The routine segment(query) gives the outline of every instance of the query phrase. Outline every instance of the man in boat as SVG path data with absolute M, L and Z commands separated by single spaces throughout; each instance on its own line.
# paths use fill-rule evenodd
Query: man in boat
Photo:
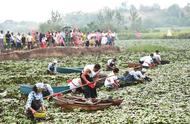
M 47 73 L 48 71 L 48 74 L 56 74 L 57 72 L 57 62 L 58 64 L 57 60 L 53 60 L 50 64 L 49 62 Z
M 106 67 L 108 71 L 113 70 L 115 67 L 116 69 L 116 60 L 117 62 L 116 58 L 112 58 L 114 59 L 109 59 L 107 62 L 107 63 Z
M 148 68 L 152 67 L 153 65 L 153 56 L 155 55 L 151 54 L 149 56 L 145 56 L 141 58 L 140 58 L 139 62 L 142 66 L 142 67 L 147 69 Z
M 37 112 L 44 111 L 46 110 L 44 105 L 43 96 L 42 92 L 44 87 L 43 83 L 37 83 L 33 88 L 33 90 L 29 93 L 26 105 L 25 107 L 26 111 L 27 117 L 33 120 L 34 120 L 34 114 Z
M 119 69 L 118 68 L 114 68 L 112 72 L 109 74 L 104 83 L 105 87 L 109 89 L 119 89 L 117 88 L 121 85 L 119 85 L 119 81 L 117 75 L 119 73 Z
M 160 53 L 157 49 L 153 55 L 153 60 L 155 64 L 161 64 L 161 58 Z
M 147 81 L 151 81 L 151 79 L 145 75 L 146 71 L 146 69 L 145 68 L 137 67 L 135 68 L 133 69 L 135 70 L 129 71 L 129 73 L 125 76 L 119 77 L 118 79 L 122 81 L 125 81 L 127 83 L 134 83 L 135 82 L 142 83 L 146 80 Z
M 82 92 L 81 85 L 82 87 L 82 83 L 80 78 L 76 78 L 72 80 L 69 80 L 67 81 L 68 85 L 69 86 L 71 91 L 74 93 L 78 92 L 76 91 Z
M 96 98 L 97 96 L 96 87 L 95 87 L 97 82 L 99 78 L 99 74 L 101 67 L 99 64 L 93 64 L 89 65 L 86 65 L 83 70 L 81 74 L 80 75 L 81 81 L 83 85 L 86 85 L 83 87 L 83 91 L 85 98 L 86 98 L 88 103 L 92 103 L 92 98 Z

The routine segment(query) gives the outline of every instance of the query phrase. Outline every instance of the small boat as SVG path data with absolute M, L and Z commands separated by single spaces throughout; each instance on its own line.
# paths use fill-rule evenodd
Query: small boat
M 127 63 L 129 68 L 141 67 L 140 66 L 142 65 L 139 63 Z
M 83 69 L 82 67 L 57 67 L 57 72 L 60 73 L 66 74 L 73 73 L 81 73 Z
M 141 67 L 143 66 L 139 63 L 127 63 L 129 68 L 134 68 Z M 150 68 L 154 68 L 158 65 L 156 64 L 152 64 L 148 67 Z
M 29 85 L 21 85 L 20 88 L 20 92 L 25 95 L 28 95 L 32 90 L 33 86 Z M 64 92 L 65 91 L 69 91 L 70 87 L 68 86 L 53 86 L 52 88 L 54 93 Z
M 122 103 L 123 99 L 104 99 L 106 100 L 100 99 L 93 99 L 93 103 L 88 103 L 87 104 L 86 99 L 85 99 L 81 97 L 67 96 L 59 96 L 52 98 L 54 99 L 56 104 L 62 108 L 62 110 L 68 110 L 79 109 L 87 111 L 91 111 L 102 110 L 111 106 L 118 106 Z

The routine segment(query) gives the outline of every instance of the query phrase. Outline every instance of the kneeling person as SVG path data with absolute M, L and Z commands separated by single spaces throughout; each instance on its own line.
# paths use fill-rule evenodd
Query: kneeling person
M 119 73 L 119 69 L 118 68 L 114 68 L 112 72 L 109 74 L 104 83 L 105 87 L 111 89 L 117 89 L 120 85 L 119 86 L 119 81 L 117 75 Z

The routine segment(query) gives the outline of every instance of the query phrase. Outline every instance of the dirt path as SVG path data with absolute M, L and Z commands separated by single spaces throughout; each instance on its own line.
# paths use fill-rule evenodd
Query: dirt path
M 91 54 L 100 54 L 113 53 L 120 52 L 120 49 L 117 47 L 109 47 L 91 48 L 76 48 L 72 47 L 74 48 L 50 48 L 40 49 L 36 49 L 25 51 L 17 51 L 6 53 L 0 53 L 0 61 L 7 60 L 13 60 L 28 59 L 41 58 L 54 57 L 71 56 L 75 56 Z

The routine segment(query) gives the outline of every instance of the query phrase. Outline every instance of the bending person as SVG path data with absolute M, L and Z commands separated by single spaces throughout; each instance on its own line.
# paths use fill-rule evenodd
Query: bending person
M 29 93 L 27 101 L 25 108 L 26 109 L 26 113 L 28 117 L 29 118 L 33 120 L 34 119 L 34 115 L 35 113 L 40 111 L 44 111 L 46 110 L 44 104 L 42 90 L 43 92 L 43 85 L 40 83 L 36 84 L 33 88 L 33 90 Z
M 84 68 L 84 69 L 80 75 L 81 81 L 83 85 L 86 84 L 87 84 L 87 85 L 83 87 L 84 92 L 83 92 L 85 97 L 87 100 L 87 102 L 92 103 L 92 98 L 96 98 L 97 96 L 97 94 L 96 87 L 94 87 L 96 84 L 99 78 L 99 71 L 101 67 L 99 64 L 95 64 L 90 65 L 86 65 Z
M 105 87 L 109 89 L 119 89 L 117 88 L 121 85 L 119 85 L 119 81 L 117 75 L 119 73 L 119 69 L 118 68 L 114 68 L 112 72 L 109 74 L 104 83 Z
M 58 64 L 57 60 L 53 60 L 50 64 L 49 62 L 47 73 L 50 74 L 56 74 L 57 72 L 57 62 Z

